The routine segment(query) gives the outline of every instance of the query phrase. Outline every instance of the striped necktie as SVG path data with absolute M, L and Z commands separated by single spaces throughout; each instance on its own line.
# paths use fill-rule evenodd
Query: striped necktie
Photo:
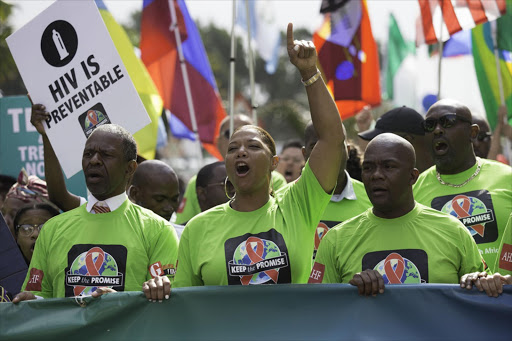
M 107 202 L 102 201 L 98 201 L 92 208 L 92 211 L 96 214 L 107 213 L 112 212 L 106 203 Z

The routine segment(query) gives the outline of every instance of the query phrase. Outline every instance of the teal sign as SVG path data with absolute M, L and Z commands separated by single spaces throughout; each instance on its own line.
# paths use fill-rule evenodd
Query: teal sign
M 42 138 L 30 122 L 31 112 L 31 105 L 27 96 L 14 96 L 0 98 L 0 174 L 9 175 L 17 178 L 21 168 L 25 169 L 29 175 L 37 175 L 39 178 L 44 179 L 44 154 Z M 76 195 L 86 197 L 86 188 L 84 176 L 82 170 L 69 179 L 66 179 L 66 184 L 68 191 Z

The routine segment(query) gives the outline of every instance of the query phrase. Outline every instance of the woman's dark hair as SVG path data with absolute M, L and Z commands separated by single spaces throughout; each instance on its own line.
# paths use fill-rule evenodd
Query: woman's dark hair
M 14 218 L 13 223 L 15 230 L 16 235 L 18 234 L 18 230 L 19 230 L 17 227 L 21 218 L 27 211 L 36 210 L 44 210 L 51 214 L 51 218 L 60 214 L 59 211 L 50 205 L 43 203 L 38 203 L 36 204 L 32 204 L 25 206 L 20 209 L 19 209 Z
M 352 141 L 348 141 L 350 145 L 350 149 L 347 161 L 346 169 L 349 174 L 351 178 L 362 181 L 362 170 L 361 153 L 358 146 Z
M 235 130 L 233 134 L 239 131 L 246 130 L 256 130 L 264 142 L 270 150 L 273 156 L 277 155 L 276 151 L 276 147 L 274 139 L 271 136 L 267 131 L 262 128 L 258 126 L 252 125 L 244 125 Z

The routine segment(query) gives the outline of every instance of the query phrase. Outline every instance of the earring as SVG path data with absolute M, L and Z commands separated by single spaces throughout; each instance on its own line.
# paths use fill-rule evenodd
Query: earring
M 226 177 L 224 182 L 224 186 L 226 197 L 230 200 L 232 200 L 236 194 L 235 192 L 235 195 L 232 197 L 230 197 L 227 190 L 227 185 L 228 177 Z

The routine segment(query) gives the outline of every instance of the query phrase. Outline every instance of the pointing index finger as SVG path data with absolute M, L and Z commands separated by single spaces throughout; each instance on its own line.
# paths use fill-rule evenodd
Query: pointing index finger
M 294 46 L 293 29 L 293 24 L 291 23 L 289 23 L 287 27 L 287 44 L 288 48 L 292 48 Z

